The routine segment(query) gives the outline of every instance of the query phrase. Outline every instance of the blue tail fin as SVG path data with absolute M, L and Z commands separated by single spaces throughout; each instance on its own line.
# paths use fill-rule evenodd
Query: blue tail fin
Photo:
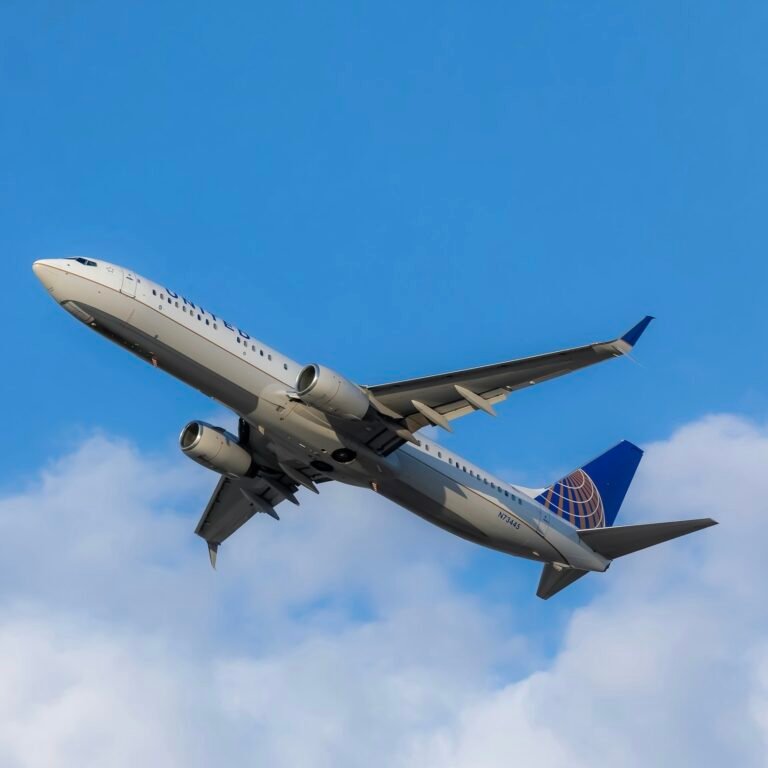
M 629 441 L 623 441 L 580 468 L 572 472 L 539 494 L 535 499 L 554 513 L 581 530 L 612 526 L 644 452 Z

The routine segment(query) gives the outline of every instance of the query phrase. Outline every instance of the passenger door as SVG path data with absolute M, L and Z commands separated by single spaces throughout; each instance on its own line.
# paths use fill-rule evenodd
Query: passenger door
M 135 274 L 128 270 L 124 270 L 121 288 L 121 292 L 131 297 L 135 297 L 136 293 L 136 279 Z

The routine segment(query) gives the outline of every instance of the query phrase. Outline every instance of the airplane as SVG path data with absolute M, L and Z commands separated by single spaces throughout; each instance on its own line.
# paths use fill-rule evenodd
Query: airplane
M 644 452 L 626 440 L 548 486 L 533 489 L 505 482 L 419 433 L 427 426 L 451 431 L 451 421 L 477 411 L 494 416 L 494 407 L 514 392 L 630 352 L 653 318 L 648 315 L 619 338 L 531 357 L 391 383 L 361 386 L 321 363 L 301 365 L 256 339 L 252 334 L 172 290 L 113 263 L 82 257 L 37 260 L 32 270 L 54 300 L 81 323 L 219 402 L 238 415 L 238 435 L 202 421 L 191 421 L 180 431 L 180 449 L 187 457 L 221 476 L 194 532 L 205 540 L 214 569 L 220 545 L 256 514 L 280 520 L 276 509 L 283 501 L 298 505 L 300 492 L 318 493 L 318 486 L 333 480 L 369 489 L 455 535 L 488 548 L 544 564 L 536 595 L 546 600 L 590 572 L 605 572 L 616 558 L 716 524 L 711 518 L 622 526 L 613 525 Z

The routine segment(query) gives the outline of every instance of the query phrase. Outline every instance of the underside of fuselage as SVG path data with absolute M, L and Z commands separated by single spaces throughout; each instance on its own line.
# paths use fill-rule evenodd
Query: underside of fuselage
M 155 367 L 166 372 L 206 395 L 215 399 L 241 415 L 255 411 L 259 399 L 257 395 L 241 386 L 230 378 L 191 356 L 182 353 L 174 346 L 171 334 L 151 333 L 142 330 L 140 325 L 124 321 L 102 309 L 78 302 L 81 307 L 93 318 L 92 329 L 130 351 Z M 132 320 L 137 315 L 152 311 L 138 306 L 132 313 Z

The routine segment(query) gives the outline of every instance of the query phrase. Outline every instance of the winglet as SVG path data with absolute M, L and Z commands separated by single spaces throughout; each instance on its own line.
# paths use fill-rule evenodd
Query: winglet
M 619 339 L 632 347 L 636 344 L 640 337 L 654 318 L 653 316 L 645 316 L 641 321 L 634 326 L 626 333 Z
M 215 570 L 216 568 L 217 553 L 219 545 L 218 543 L 208 542 L 209 557 L 212 568 Z

